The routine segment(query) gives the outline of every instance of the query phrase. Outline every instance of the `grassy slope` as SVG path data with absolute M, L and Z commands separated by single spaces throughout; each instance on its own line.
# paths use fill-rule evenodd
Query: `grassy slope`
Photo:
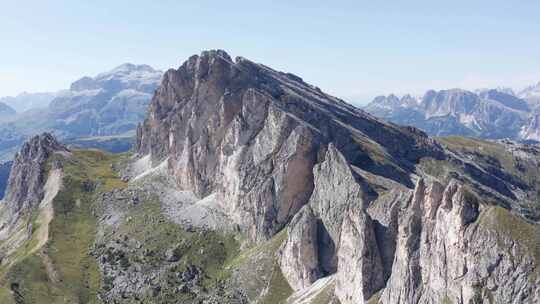
M 119 228 L 108 237 L 109 241 L 120 240 L 135 240 L 145 246 L 141 249 L 152 254 L 129 253 L 125 252 L 121 261 L 127 270 L 133 264 L 144 265 L 147 269 L 168 268 L 169 275 L 165 280 L 168 287 L 162 289 L 159 295 L 148 295 L 142 299 L 155 301 L 162 303 L 170 303 L 175 300 L 193 300 L 190 296 L 176 293 L 174 288 L 180 284 L 173 274 L 186 270 L 187 266 L 195 266 L 203 271 L 203 277 L 202 284 L 204 288 L 210 289 L 216 286 L 221 280 L 223 266 L 226 261 L 232 259 L 238 252 L 239 246 L 233 235 L 226 235 L 213 231 L 188 231 L 179 225 L 169 221 L 161 212 L 161 207 L 157 199 L 150 199 L 135 205 L 128 206 L 127 220 L 122 223 Z M 178 262 L 172 263 L 164 262 L 163 258 L 165 251 L 173 249 L 180 258 Z M 100 250 L 105 250 L 105 254 L 113 259 L 118 252 L 107 249 L 105 243 Z M 113 278 L 106 278 L 105 282 L 112 282 Z M 113 286 L 106 286 L 107 290 Z
M 107 151 L 113 153 L 120 153 L 129 151 L 133 145 L 135 140 L 135 134 L 129 134 L 113 136 L 105 136 L 87 137 L 70 139 L 65 141 L 66 144 L 82 149 L 88 149 L 93 148 L 102 150 Z
M 235 272 L 234 277 L 237 283 L 244 288 L 248 296 L 253 301 L 258 299 L 258 303 L 271 304 L 285 303 L 285 300 L 294 292 L 284 277 L 277 263 L 277 252 L 287 236 L 286 229 L 282 231 L 266 242 L 244 250 L 231 260 L 226 263 L 224 269 L 224 274 L 228 276 L 231 272 Z
M 114 188 L 125 187 L 125 183 L 120 180 L 112 170 L 110 165 L 117 160 L 119 156 L 91 150 L 87 151 L 73 151 L 74 156 L 64 163 L 65 176 L 63 181 L 64 186 L 53 201 L 55 216 L 50 224 L 49 241 L 40 252 L 27 256 L 5 273 L 4 288 L 18 284 L 20 294 L 19 303 L 98 303 L 96 295 L 100 285 L 99 271 L 96 262 L 89 254 L 89 248 L 93 245 L 96 228 L 96 220 L 92 214 L 92 197 L 95 192 L 108 191 Z M 97 186 L 94 190 L 90 190 L 84 185 L 92 180 Z M 6 292 L 0 292 L 0 296 Z
M 487 209 L 480 218 L 480 224 L 487 228 L 494 229 L 498 234 L 500 238 L 505 237 L 514 241 L 521 245 L 526 249 L 526 253 L 530 253 L 535 260 L 536 264 L 535 268 L 538 276 L 540 273 L 540 231 L 539 227 L 534 225 L 515 215 L 509 211 L 501 207 L 493 206 Z M 519 250 L 514 250 L 511 255 L 515 253 L 520 254 L 526 254 L 523 252 L 519 252 Z M 521 257 L 514 257 L 517 259 L 521 259 Z M 499 241 L 504 242 L 504 238 Z
M 485 165 L 494 160 L 507 172 L 520 177 L 528 182 L 532 182 L 530 172 L 525 172 L 518 170 L 516 161 L 512 154 L 504 148 L 504 146 L 498 143 L 484 140 L 464 137 L 453 136 L 449 137 L 442 137 L 438 139 L 443 145 L 452 150 L 457 151 L 471 153 L 484 156 L 484 158 L 476 157 L 475 160 L 481 164 Z M 524 168 L 527 170 L 533 171 L 535 168 Z
M 526 200 L 518 202 L 524 208 L 532 212 L 531 217 L 540 216 L 540 168 L 533 162 L 519 157 L 506 149 L 504 145 L 496 142 L 464 137 L 451 136 L 436 138 L 440 143 L 448 149 L 466 157 L 479 166 L 486 172 L 492 176 L 493 180 L 498 179 L 505 180 L 514 186 L 526 189 Z M 464 172 L 463 168 L 444 160 L 440 161 L 428 158 L 426 158 L 421 161 L 420 167 L 428 174 L 444 179 L 448 178 L 450 172 L 455 172 L 462 176 L 468 176 L 469 172 Z
M 127 187 L 112 169 L 112 164 L 120 161 L 122 156 L 109 154 L 95 150 L 76 150 L 70 159 L 64 161 L 64 186 L 53 201 L 55 215 L 50 224 L 49 240 L 42 250 L 34 254 L 28 254 L 28 250 L 36 240 L 31 239 L 19 252 L 20 257 L 17 263 L 9 269 L 0 270 L 4 279 L 0 283 L 0 304 L 23 303 L 28 304 L 41 303 L 100 303 L 97 296 L 102 287 L 102 282 L 106 283 L 112 281 L 100 277 L 100 272 L 95 258 L 90 255 L 95 242 L 97 220 L 95 216 L 94 198 L 97 194 Z M 130 221 L 124 221 L 111 237 L 135 239 L 144 244 L 144 250 L 156 252 L 144 261 L 149 267 L 161 267 L 163 262 L 162 257 L 164 252 L 174 246 L 181 252 L 181 258 L 178 264 L 171 269 L 171 273 L 182 271 L 188 265 L 198 266 L 204 272 L 203 288 L 210 289 L 226 281 L 231 275 L 224 265 L 230 265 L 238 262 L 244 255 L 239 253 L 239 246 L 234 236 L 210 231 L 187 231 L 182 227 L 167 220 L 161 212 L 161 207 L 157 199 L 150 199 L 135 205 L 128 205 L 127 216 Z M 268 295 L 277 298 L 284 298 L 291 292 L 278 267 L 269 287 Z M 178 299 L 179 295 L 163 292 L 158 297 L 150 296 L 148 300 L 165 302 Z M 275 253 L 278 243 L 272 241 L 262 247 Z M 15 303 L 13 294 L 9 289 L 15 285 L 20 295 Z M 131 258 L 136 258 L 128 255 L 124 262 L 127 268 Z M 282 238 L 277 238 L 281 245 Z

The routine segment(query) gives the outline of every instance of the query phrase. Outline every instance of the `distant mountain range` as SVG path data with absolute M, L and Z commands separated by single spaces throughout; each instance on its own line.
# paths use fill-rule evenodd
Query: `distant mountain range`
M 12 108 L 18 113 L 24 112 L 32 109 L 41 108 L 46 108 L 52 100 L 56 97 L 58 93 L 54 92 L 34 93 L 23 92 L 23 93 L 13 97 L 12 96 L 0 97 L 0 102 Z
M 93 77 L 84 77 L 72 83 L 69 89 L 54 93 L 23 93 L 15 97 L 8 97 L 0 98 L 0 160 L 9 160 L 22 142 L 31 136 L 44 131 L 51 132 L 61 139 L 68 139 L 93 136 L 106 136 L 133 133 L 138 123 L 143 120 L 146 110 L 151 98 L 161 79 L 163 73 L 147 65 L 137 65 L 127 63 Z
M 16 111 L 11 107 L 5 103 L 1 102 L 0 103 L 0 119 L 3 118 L 8 118 L 14 116 L 16 113 Z
M 400 97 L 392 95 L 377 97 L 363 109 L 378 117 L 398 124 L 415 126 L 432 135 L 438 136 L 455 135 L 472 136 L 489 139 L 509 138 L 519 140 L 540 141 L 540 83 L 525 89 L 519 93 L 515 93 L 510 89 L 501 88 L 476 90 L 475 92 L 459 89 L 454 89 L 437 91 L 431 90 L 427 92 L 420 98 L 407 95 Z

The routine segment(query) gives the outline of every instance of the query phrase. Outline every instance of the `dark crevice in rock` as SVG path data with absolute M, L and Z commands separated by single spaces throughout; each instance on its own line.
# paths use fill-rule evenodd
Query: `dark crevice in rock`
M 337 271 L 337 266 L 336 245 L 327 230 L 322 221 L 323 220 L 317 219 L 317 246 L 318 250 L 319 264 L 324 276 L 331 275 Z

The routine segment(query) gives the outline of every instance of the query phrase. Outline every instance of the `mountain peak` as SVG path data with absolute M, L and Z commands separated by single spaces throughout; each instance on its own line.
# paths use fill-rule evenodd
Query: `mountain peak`
M 221 49 L 216 49 L 212 50 L 206 50 L 201 52 L 201 56 L 206 57 L 220 57 L 228 61 L 232 62 L 232 59 L 230 55 L 225 51 Z
M 50 132 L 45 132 L 34 136 L 24 143 L 21 149 L 18 153 L 21 157 L 26 158 L 31 157 L 31 158 L 43 153 L 48 154 L 55 151 L 68 151 L 68 149 L 55 138 Z
M 106 74 L 128 73 L 135 72 L 133 71 L 138 71 L 155 72 L 156 70 L 149 65 L 144 64 L 140 64 L 124 63 L 114 68 L 110 71 L 105 73 Z
M 242 205 L 237 203 L 245 199 L 239 192 L 222 192 L 221 185 L 228 182 L 231 173 L 249 177 L 244 181 L 259 178 L 256 167 L 269 165 L 265 178 L 275 174 L 279 184 L 269 189 L 254 189 L 252 195 L 263 195 L 264 191 L 270 191 L 276 200 L 268 200 L 267 217 L 254 216 L 257 209 L 252 204 L 257 200 L 248 200 L 251 215 L 237 223 L 253 237 L 260 240 L 272 236 L 305 203 L 312 184 L 312 173 L 316 160 L 324 155 L 330 141 L 353 165 L 363 166 L 368 171 L 379 172 L 376 166 L 366 165 L 377 152 L 392 155 L 396 163 L 384 167 L 388 176 L 412 186 L 409 176 L 401 174 L 407 167 L 406 162 L 415 162 L 420 155 L 440 156 L 440 147 L 420 132 L 387 124 L 348 104 L 302 81 L 300 77 L 243 59 L 232 62 L 227 54 L 216 49 L 192 56 L 176 70 L 172 69 L 167 72 L 149 107 L 149 114 L 137 133 L 136 151 L 141 155 L 150 155 L 153 164 L 169 161 L 168 168 L 178 168 L 178 171 L 171 171 L 181 189 L 192 189 L 196 195 L 203 197 L 215 192 L 222 202 L 231 202 L 225 209 Z M 276 193 L 289 185 L 296 185 L 283 193 Z M 239 189 L 247 189 L 254 184 L 247 184 Z M 182 159 L 190 163 L 185 165 Z
M 540 82 L 537 83 L 537 84 L 527 87 L 521 91 L 520 92 L 518 95 L 520 98 L 529 99 L 540 99 Z
M 154 76 L 158 74 L 161 75 L 161 71 L 159 71 L 148 65 L 144 64 L 139 64 L 125 63 L 118 66 L 107 72 L 101 73 L 97 75 L 94 79 L 97 80 L 104 79 L 117 78 L 121 78 L 127 75 L 133 75 L 140 76 L 138 75 L 149 76 Z
M 101 73 L 94 77 L 85 76 L 71 84 L 70 91 L 81 91 L 103 89 L 103 88 L 117 90 L 125 89 L 127 87 L 137 86 L 139 84 L 147 86 L 150 84 L 154 85 L 160 81 L 162 75 L 161 71 L 157 70 L 146 64 L 140 64 L 124 63 L 107 72 Z

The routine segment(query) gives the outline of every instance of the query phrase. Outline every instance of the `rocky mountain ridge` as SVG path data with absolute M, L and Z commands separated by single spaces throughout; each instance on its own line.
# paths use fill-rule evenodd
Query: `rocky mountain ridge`
M 222 207 L 233 213 L 239 212 L 240 225 L 246 229 L 255 229 L 249 233 L 257 238 L 267 238 L 282 228 L 308 199 L 313 183 L 313 166 L 322 159 L 328 144 L 332 142 L 351 163 L 364 166 L 366 170 L 385 175 L 411 185 L 410 177 L 402 173 L 421 157 L 429 155 L 436 157 L 442 155 L 442 148 L 420 131 L 388 125 L 339 100 L 325 94 L 316 88 L 306 84 L 297 76 L 278 72 L 240 57 L 235 62 L 223 51 L 211 51 L 191 58 L 177 70 L 168 70 L 150 105 L 148 117 L 138 131 L 137 152 L 141 155 L 149 154 L 154 165 L 166 160 L 180 188 L 193 190 L 196 195 L 203 197 L 215 192 L 219 201 L 227 201 L 231 203 Z M 246 207 L 268 195 L 270 205 Z M 377 167 L 377 153 L 384 153 L 389 162 Z M 397 146 L 398 141 L 410 148 L 406 151 Z M 259 217 L 259 211 L 265 216 Z

